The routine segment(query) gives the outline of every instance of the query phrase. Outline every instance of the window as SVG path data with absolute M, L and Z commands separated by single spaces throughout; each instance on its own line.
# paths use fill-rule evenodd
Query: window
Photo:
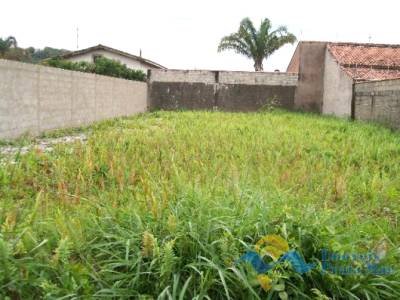
M 99 57 L 103 57 L 102 56 L 101 54 L 95 54 L 91 57 L 93 57 L 93 62 L 97 62 L 96 61 Z

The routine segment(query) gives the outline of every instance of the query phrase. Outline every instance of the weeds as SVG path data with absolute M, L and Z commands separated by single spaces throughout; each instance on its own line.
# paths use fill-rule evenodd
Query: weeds
M 400 165 L 400 135 L 379 126 L 309 115 L 273 111 L 269 112 L 242 114 L 211 112 L 158 112 L 103 122 L 80 130 L 89 136 L 86 144 L 56 145 L 51 153 L 29 152 L 20 156 L 13 165 L 3 165 L 0 170 L 0 225 L 0 299 L 86 299 L 91 298 L 138 299 L 400 299 L 399 261 Z M 308 262 L 317 264 L 317 268 L 303 275 L 297 274 L 289 264 L 282 264 L 269 273 L 271 289 L 264 292 L 251 268 L 235 262 L 246 250 L 253 249 L 256 242 L 266 234 L 277 234 L 287 240 L 290 248 L 299 251 Z M 321 251 L 324 247 L 340 253 L 378 251 L 382 257 L 382 264 L 393 266 L 395 272 L 387 277 L 368 274 L 342 276 L 321 271 Z

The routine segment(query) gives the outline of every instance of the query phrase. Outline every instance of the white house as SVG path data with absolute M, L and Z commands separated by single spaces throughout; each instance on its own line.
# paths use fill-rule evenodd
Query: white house
M 116 60 L 124 64 L 129 68 L 137 70 L 141 70 L 146 73 L 148 69 L 166 69 L 165 67 L 157 63 L 139 56 L 134 55 L 109 47 L 99 44 L 99 45 L 84 49 L 72 52 L 61 56 L 63 59 L 76 62 L 80 61 L 93 62 L 97 56 L 102 56 L 111 59 Z

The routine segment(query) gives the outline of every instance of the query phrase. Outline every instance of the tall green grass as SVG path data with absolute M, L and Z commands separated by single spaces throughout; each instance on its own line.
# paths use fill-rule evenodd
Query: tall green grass
M 400 209 L 400 135 L 382 127 L 331 118 L 276 111 L 267 113 L 159 112 L 99 123 L 85 130 L 89 135 L 87 144 L 59 145 L 50 153 L 42 153 L 35 150 L 15 158 L 16 162 L 0 167 L 0 298 L 7 299 L 305 299 L 400 299 L 400 232 L 398 220 Z M 283 263 L 268 274 L 273 280 L 273 288 L 266 293 L 257 283 L 254 272 L 248 265 L 234 263 L 265 234 L 278 233 L 289 242 L 290 248 L 299 251 L 307 262 L 316 262 L 317 268 L 304 275 L 297 274 L 288 263 Z M 388 252 L 380 264 L 393 266 L 395 272 L 387 277 L 368 274 L 341 276 L 320 271 L 321 249 L 325 248 L 341 253 L 374 251 L 384 241 Z

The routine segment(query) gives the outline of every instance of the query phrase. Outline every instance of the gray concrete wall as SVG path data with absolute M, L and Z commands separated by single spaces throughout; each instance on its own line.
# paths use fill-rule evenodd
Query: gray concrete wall
M 329 114 L 341 117 L 351 117 L 351 105 L 353 93 L 353 80 L 340 66 L 329 51 L 330 50 L 326 49 L 324 74 L 323 91 L 323 101 L 322 114 Z
M 36 65 L 4 60 L 0 60 L 0 138 L 14 138 L 25 133 L 36 135 L 47 130 L 84 125 L 97 121 L 113 117 L 129 115 L 146 111 L 148 106 L 147 99 L 147 83 L 132 81 L 92 74 L 64 70 Z
M 297 83 L 297 74 L 287 73 L 245 72 L 211 71 L 197 70 L 151 70 L 149 73 L 149 99 L 151 109 L 164 109 L 168 110 L 185 109 L 200 109 L 211 110 L 215 108 L 225 111 L 255 111 L 273 102 L 278 106 L 289 109 L 293 109 L 295 91 Z
M 299 73 L 299 79 L 295 97 L 295 108 L 300 110 L 313 112 L 322 113 L 324 86 L 324 76 L 325 54 L 327 43 L 325 42 L 300 42 L 296 51 L 295 55 L 298 55 L 298 66 L 297 66 Z
M 355 111 L 354 113 L 355 119 L 361 120 L 382 122 L 395 128 L 400 128 L 400 79 L 389 80 L 355 83 Z

